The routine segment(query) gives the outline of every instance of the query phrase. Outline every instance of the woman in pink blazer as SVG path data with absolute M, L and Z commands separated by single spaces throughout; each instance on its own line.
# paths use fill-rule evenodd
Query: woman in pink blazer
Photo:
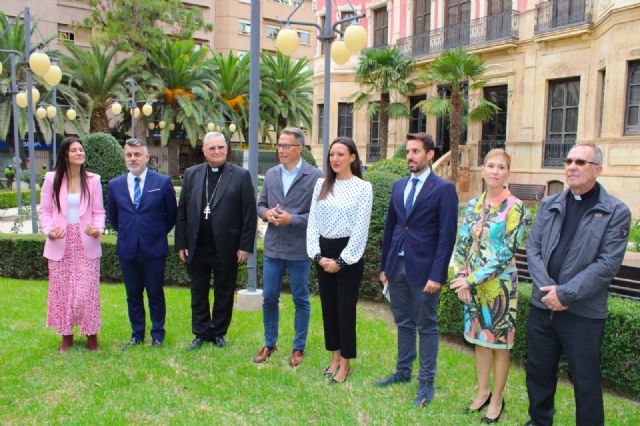
M 57 352 L 63 355 L 73 343 L 73 329 L 75 325 L 80 325 L 80 333 L 88 336 L 87 342 L 90 352 L 98 349 L 97 334 L 101 326 L 99 288 L 101 247 L 99 237 L 104 228 L 105 214 L 99 175 L 85 171 L 85 154 L 81 140 L 75 137 L 69 137 L 64 139 L 59 149 L 55 170 L 46 174 L 41 193 L 39 215 L 42 229 L 47 236 L 43 255 L 48 259 L 49 275 L 49 282 L 47 316 L 47 326 L 56 328 L 63 340 Z

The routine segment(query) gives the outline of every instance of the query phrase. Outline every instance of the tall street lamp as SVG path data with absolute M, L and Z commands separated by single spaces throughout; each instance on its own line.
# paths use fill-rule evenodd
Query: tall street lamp
M 330 103 L 331 94 L 330 89 L 331 77 L 331 58 L 339 65 L 345 64 L 352 53 L 359 53 L 367 44 L 367 30 L 359 24 L 359 19 L 367 15 L 356 14 L 355 8 L 349 3 L 355 15 L 332 23 L 332 0 L 325 0 L 325 24 L 324 29 L 316 22 L 294 21 L 290 19 L 293 15 L 303 4 L 301 1 L 285 20 L 276 20 L 288 26 L 277 33 L 276 46 L 284 55 L 290 55 L 296 50 L 298 43 L 298 36 L 296 31 L 290 27 L 291 24 L 313 26 L 317 28 L 321 34 L 317 37 L 324 47 L 324 86 L 323 133 L 323 164 L 328 155 L 329 143 Z M 344 33 L 339 28 L 343 23 L 355 22 L 348 26 Z M 342 37 L 337 39 L 336 34 Z
M 129 78 L 125 81 L 125 85 L 131 86 L 132 95 L 128 100 L 128 104 L 130 109 L 131 119 L 131 137 L 135 139 L 135 121 L 142 113 L 145 117 L 149 117 L 153 113 L 152 100 L 136 100 L 136 90 L 139 85 L 134 78 Z M 114 115 L 119 115 L 122 111 L 122 105 L 118 99 L 115 99 L 111 106 L 111 110 Z M 142 102 L 144 103 L 141 108 L 137 106 L 138 102 Z

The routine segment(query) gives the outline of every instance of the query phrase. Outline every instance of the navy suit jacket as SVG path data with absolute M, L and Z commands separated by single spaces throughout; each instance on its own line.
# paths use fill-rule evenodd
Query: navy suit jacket
M 406 216 L 404 202 L 404 189 L 410 177 L 406 177 L 394 182 L 385 225 L 382 251 L 381 268 L 390 279 L 397 263 L 398 253 L 404 248 L 406 276 L 409 283 L 416 286 L 425 286 L 429 279 L 442 284 L 447 281 L 448 268 L 455 242 L 457 229 L 458 199 L 454 185 L 431 172 L 416 198 L 409 217 Z
M 118 232 L 116 252 L 118 256 L 123 259 L 167 257 L 168 253 L 167 235 L 175 225 L 177 208 L 176 195 L 171 181 L 169 177 L 148 169 L 138 210 L 136 209 L 131 199 L 127 184 L 127 173 L 111 180 L 108 187 L 107 212 L 110 223 Z

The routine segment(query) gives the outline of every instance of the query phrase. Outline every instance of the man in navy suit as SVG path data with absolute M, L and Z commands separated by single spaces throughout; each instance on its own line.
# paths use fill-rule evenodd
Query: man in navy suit
M 398 354 L 395 373 L 374 383 L 375 386 L 383 387 L 396 383 L 408 382 L 411 378 L 412 364 L 416 357 L 416 333 L 419 337 L 419 384 L 414 404 L 421 408 L 432 401 L 435 393 L 434 386 L 438 348 L 438 297 L 442 283 L 447 280 L 449 263 L 456 238 L 458 201 L 455 186 L 431 172 L 429 164 L 435 153 L 435 146 L 431 137 L 425 133 L 407 134 L 407 161 L 411 176 L 394 182 L 386 220 L 382 251 L 380 282 L 388 284 L 392 310 L 398 329 Z
M 166 313 L 165 298 L 163 288 L 165 263 L 168 252 L 167 235 L 175 225 L 177 208 L 175 191 L 169 177 L 157 173 L 147 168 L 149 157 L 148 149 L 144 141 L 135 138 L 125 141 L 125 161 L 128 172 L 109 181 L 107 214 L 112 227 L 118 231 L 118 235 L 116 251 L 119 258 L 127 295 L 128 313 L 132 329 L 132 337 L 123 348 L 143 344 L 145 335 L 145 313 L 143 293 L 146 288 L 152 326 L 151 333 L 153 347 L 160 347 L 164 341 L 165 333 L 164 325 Z

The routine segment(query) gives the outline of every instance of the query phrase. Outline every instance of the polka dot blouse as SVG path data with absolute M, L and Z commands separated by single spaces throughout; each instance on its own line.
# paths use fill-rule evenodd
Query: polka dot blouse
M 350 237 L 349 242 L 342 252 L 340 258 L 347 264 L 356 264 L 363 255 L 368 237 L 368 232 L 371 214 L 373 197 L 371 184 L 355 176 L 345 180 L 336 179 L 332 193 L 329 193 L 325 199 L 317 201 L 324 179 L 318 179 L 315 186 L 308 220 L 307 237 L 307 254 L 312 260 L 320 253 L 319 236 L 330 239 Z

